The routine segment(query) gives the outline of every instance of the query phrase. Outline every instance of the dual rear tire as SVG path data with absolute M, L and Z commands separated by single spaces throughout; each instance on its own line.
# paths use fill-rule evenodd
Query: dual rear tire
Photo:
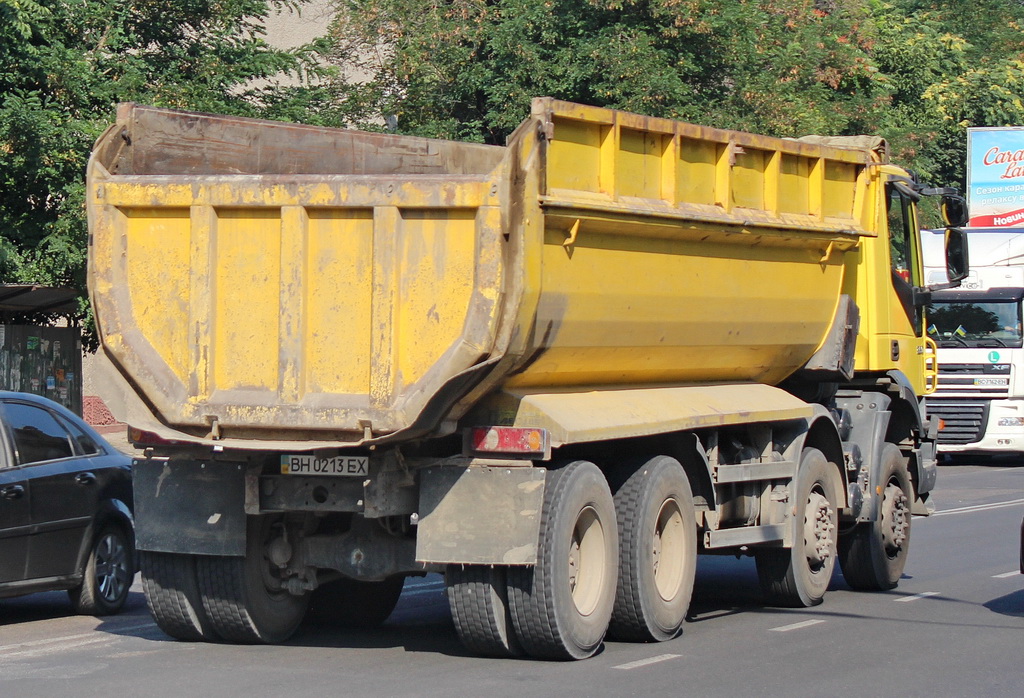
M 636 465 L 613 497 L 604 474 L 592 463 L 578 460 L 549 471 L 546 483 L 536 564 L 531 567 L 449 565 L 446 576 L 448 595 L 457 632 L 466 648 L 476 653 L 500 657 L 529 656 L 548 659 L 582 659 L 595 654 L 608 631 L 619 640 L 658 641 L 677 636 L 685 617 L 692 592 L 696 561 L 696 526 L 690 485 L 680 464 L 672 458 L 656 457 Z

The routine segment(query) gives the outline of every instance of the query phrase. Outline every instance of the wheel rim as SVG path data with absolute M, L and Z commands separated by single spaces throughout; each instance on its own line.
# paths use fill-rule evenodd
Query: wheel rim
M 909 524 L 908 498 L 897 482 L 890 480 L 883 493 L 882 508 L 882 539 L 887 556 L 891 558 L 897 557 L 907 539 Z
M 683 563 L 687 552 L 682 514 L 678 502 L 674 499 L 668 499 L 663 504 L 659 513 L 652 542 L 652 556 L 655 587 L 663 600 L 670 601 L 677 596 L 683 581 Z
M 99 541 L 96 551 L 96 577 L 97 587 L 100 595 L 106 602 L 114 602 L 121 598 L 126 591 L 130 576 L 128 566 L 128 556 L 126 547 L 118 535 L 112 534 L 107 534 Z
M 578 514 L 574 527 L 569 552 L 569 584 L 573 603 L 580 614 L 586 616 L 591 614 L 599 605 L 602 595 L 606 565 L 605 532 L 595 508 L 587 506 Z
M 819 489 L 815 489 L 809 494 L 804 522 L 804 545 L 806 557 L 810 570 L 815 573 L 826 567 L 833 555 L 834 547 L 834 534 L 833 511 L 829 501 Z

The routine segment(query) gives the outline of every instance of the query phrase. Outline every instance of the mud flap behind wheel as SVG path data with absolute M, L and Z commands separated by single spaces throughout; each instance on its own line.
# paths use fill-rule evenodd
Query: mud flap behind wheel
M 246 551 L 245 473 L 243 465 L 235 463 L 141 459 L 136 461 L 133 473 L 137 549 L 146 551 L 228 556 L 244 556 Z

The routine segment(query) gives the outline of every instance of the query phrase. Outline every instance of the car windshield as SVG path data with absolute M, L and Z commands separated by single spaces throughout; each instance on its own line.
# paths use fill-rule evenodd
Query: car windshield
M 927 306 L 928 335 L 941 347 L 1022 347 L 1022 319 L 1020 302 L 1014 299 L 998 300 L 979 300 L 972 301 L 934 301 Z

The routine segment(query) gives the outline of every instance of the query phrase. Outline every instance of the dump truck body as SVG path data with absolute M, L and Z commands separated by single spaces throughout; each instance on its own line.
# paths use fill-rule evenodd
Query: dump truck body
M 695 551 L 756 552 L 766 591 L 784 603 L 820 602 L 837 556 L 855 587 L 890 588 L 901 570 L 911 510 L 924 514 L 935 477 L 933 436 L 919 400 L 935 378 L 916 291 L 924 282 L 911 181 L 887 160 L 879 139 L 782 140 L 538 98 L 532 112 L 503 148 L 177 112 L 127 105 L 97 144 L 89 167 L 90 285 L 104 357 L 116 388 L 106 397 L 148 450 L 136 467 L 139 537 L 164 629 L 181 637 L 272 641 L 287 636 L 311 596 L 331 594 L 335 605 L 353 604 L 351 580 L 371 585 L 387 603 L 390 577 L 433 569 L 446 571 L 459 636 L 477 652 L 575 658 L 595 652 L 609 621 L 640 639 L 664 639 L 677 631 L 689 599 Z M 236 583 L 260 574 L 262 593 L 288 598 L 279 618 L 245 595 L 235 600 L 238 611 L 258 615 L 245 629 L 227 627 L 206 609 L 205 568 L 239 558 Z M 672 524 L 676 575 L 652 597 L 647 559 L 636 562 L 637 578 L 611 579 L 619 556 L 650 549 L 660 510 Z M 631 587 L 661 610 L 612 609 L 616 588 Z M 883 513 L 898 524 L 896 549 L 879 554 Z M 575 568 L 584 549 L 592 566 L 567 581 L 563 553 Z M 557 581 L 547 592 L 523 595 L 538 574 Z M 482 613 L 494 621 L 485 629 L 471 619 Z M 533 605 L 554 604 L 558 621 Z M 497 595 L 478 608 L 484 586 Z M 848 533 L 837 548 L 839 521 Z

